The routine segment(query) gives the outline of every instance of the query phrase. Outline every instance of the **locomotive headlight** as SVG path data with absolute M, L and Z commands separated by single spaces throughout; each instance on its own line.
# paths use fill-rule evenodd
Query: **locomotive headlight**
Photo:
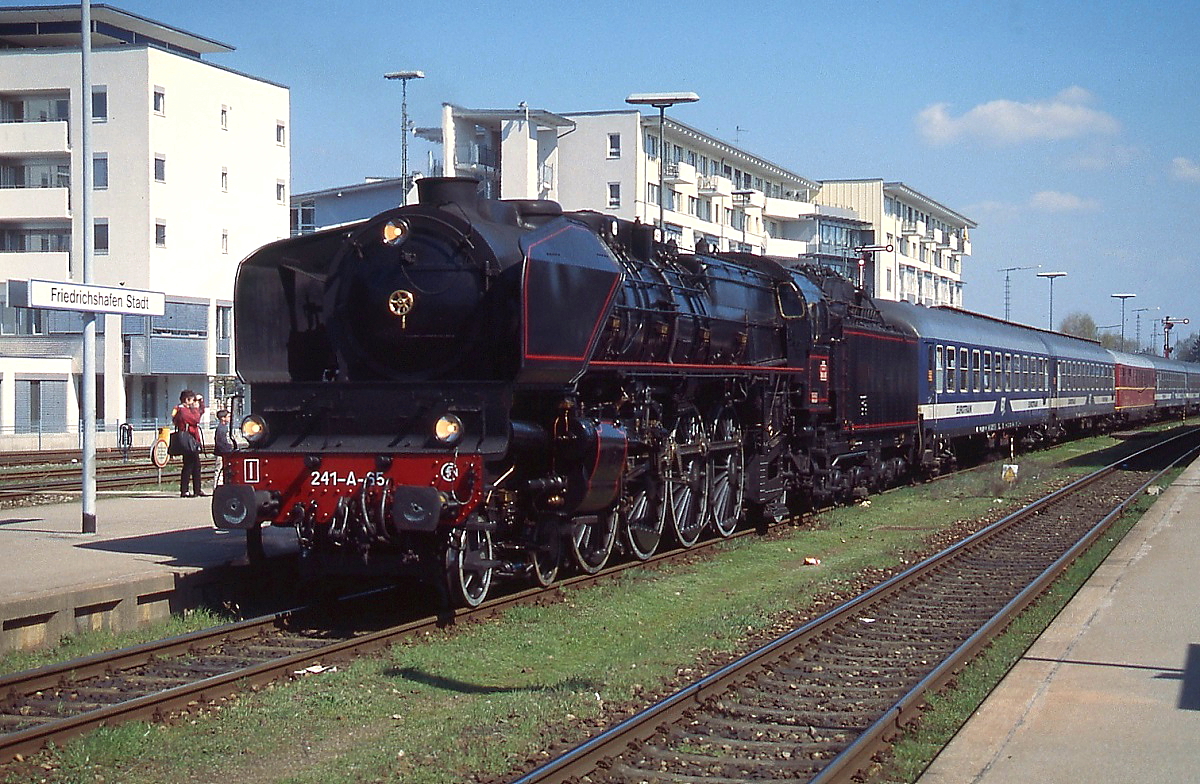
M 260 416 L 255 414 L 251 414 L 243 419 L 241 426 L 241 431 L 244 438 L 248 441 L 251 446 L 256 446 L 266 441 L 268 433 L 265 420 Z
M 390 245 L 397 245 L 403 242 L 409 234 L 411 229 L 407 221 L 400 219 L 395 219 L 389 221 L 384 224 L 382 231 L 383 240 Z
M 435 424 L 434 429 L 435 438 L 440 442 L 451 447 L 456 444 L 461 440 L 463 433 L 463 424 L 461 420 L 453 414 L 447 413 L 440 418 Z

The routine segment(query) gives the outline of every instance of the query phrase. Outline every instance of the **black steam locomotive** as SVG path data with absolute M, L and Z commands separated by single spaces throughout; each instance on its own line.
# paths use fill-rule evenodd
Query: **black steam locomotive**
M 482 200 L 472 179 L 430 178 L 419 181 L 420 204 L 393 209 L 361 223 L 269 244 L 242 262 L 235 287 L 238 372 L 251 387 L 252 414 L 242 424 L 251 448 L 228 460 L 229 481 L 214 492 L 213 517 L 219 528 L 245 529 L 251 557 L 261 556 L 261 525 L 294 527 L 304 562 L 323 572 L 435 573 L 455 603 L 478 605 L 498 578 L 523 577 L 549 584 L 564 564 L 591 573 L 602 568 L 616 549 L 642 560 L 652 557 L 664 539 L 687 547 L 706 535 L 730 536 L 738 525 L 815 503 L 846 501 L 889 485 L 916 471 L 935 473 L 953 461 L 957 442 L 1053 432 L 1057 424 L 1023 419 L 1002 427 L 957 420 L 968 428 L 942 432 L 924 420 L 942 409 L 922 409 L 938 371 L 926 338 L 902 312 L 885 318 L 871 298 L 832 272 L 787 260 L 737 253 L 689 254 L 656 242 L 653 227 L 591 212 L 564 213 L 556 202 Z

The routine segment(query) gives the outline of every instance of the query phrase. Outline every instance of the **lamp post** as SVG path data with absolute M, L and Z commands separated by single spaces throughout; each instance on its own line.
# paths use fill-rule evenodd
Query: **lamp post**
M 1158 307 L 1144 307 L 1140 308 L 1137 308 L 1131 311 L 1135 313 L 1135 340 L 1137 345 L 1135 351 L 1136 352 L 1140 352 L 1142 347 L 1140 335 L 1140 329 L 1141 313 L 1153 310 L 1158 310 Z
M 1125 314 L 1126 300 L 1135 297 L 1136 294 L 1122 293 L 1120 294 L 1111 294 L 1111 298 L 1118 298 L 1121 302 L 1121 343 L 1119 351 L 1126 351 L 1125 342 Z
M 409 131 L 407 109 L 407 83 L 413 79 L 421 79 L 425 77 L 424 72 L 419 70 L 404 70 L 384 74 L 385 79 L 402 81 L 402 173 L 403 205 L 407 205 L 407 199 L 409 188 L 408 155 L 408 144 L 407 139 Z
M 1049 272 L 1037 273 L 1038 276 L 1048 279 L 1049 283 L 1049 329 L 1053 331 L 1053 292 L 1054 282 L 1056 278 L 1067 276 L 1067 272 Z
M 1004 288 L 1005 321 L 1010 320 L 1010 275 L 1012 271 L 1035 269 L 1041 269 L 1041 264 L 1026 266 L 1016 266 L 1005 268 L 1001 268 L 1000 271 L 1005 272 L 1005 290 Z
M 658 226 L 661 240 L 665 241 L 664 196 L 664 177 L 665 143 L 664 129 L 665 123 L 665 109 L 676 104 L 696 102 L 700 98 L 695 92 L 671 92 L 669 93 L 637 93 L 629 95 L 626 99 L 627 103 L 635 105 L 649 105 L 659 110 L 659 175 L 658 179 L 659 191 L 658 197 L 659 209 Z

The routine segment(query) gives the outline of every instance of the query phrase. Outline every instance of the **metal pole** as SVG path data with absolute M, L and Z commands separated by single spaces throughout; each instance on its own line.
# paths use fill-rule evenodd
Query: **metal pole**
M 401 174 L 403 195 L 402 204 L 407 206 L 407 201 L 409 186 L 408 157 L 408 144 L 407 139 L 409 130 L 408 126 L 407 105 L 407 84 L 409 80 L 425 78 L 424 72 L 419 70 L 407 70 L 384 73 L 385 79 L 402 81 L 402 170 Z
M 407 202 L 409 186 L 408 157 L 408 142 L 407 87 L 408 79 L 402 79 L 402 178 L 403 200 L 402 204 L 406 206 Z
M 96 451 L 96 313 L 83 312 L 83 331 L 81 392 L 83 412 L 82 455 L 82 533 L 93 533 L 97 532 L 95 455 Z M 91 43 L 91 11 L 90 0 L 81 3 L 81 45 L 82 93 L 80 175 L 82 193 L 80 226 L 82 235 L 83 258 L 82 269 L 84 285 L 93 284 L 93 266 L 94 234 L 92 212 L 93 163 L 91 134 L 92 116 Z
M 665 242 L 664 193 L 664 181 L 665 137 L 664 133 L 665 111 L 666 105 L 658 106 L 660 114 L 659 139 L 659 192 L 658 196 L 659 206 L 659 237 L 660 241 Z

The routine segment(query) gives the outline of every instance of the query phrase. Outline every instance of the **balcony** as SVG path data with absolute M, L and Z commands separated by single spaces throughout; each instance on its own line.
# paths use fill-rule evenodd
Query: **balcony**
M 923 233 L 919 228 L 918 222 L 906 220 L 902 222 L 901 233 L 907 236 L 921 237 Z
M 733 189 L 732 180 L 718 175 L 707 175 L 698 178 L 698 191 L 705 194 L 728 196 L 732 195 Z
M 29 279 L 64 280 L 69 279 L 69 253 L 63 252 L 0 252 L 0 269 L 4 270 L 5 277 L 16 280 Z
M 795 221 L 817 216 L 822 211 L 817 205 L 807 202 L 802 202 L 783 198 L 766 196 L 764 200 L 764 217 L 774 219 Z
M 764 208 L 766 201 L 766 197 L 764 193 L 760 191 L 748 190 L 740 190 L 732 192 L 733 202 L 734 206 L 745 208 Z
M 61 187 L 24 187 L 22 188 L 0 188 L 0 214 L 7 220 L 70 219 L 69 204 L 69 189 Z
M 68 124 L 65 120 L 53 122 L 0 122 L 0 148 L 9 156 L 21 156 L 69 153 L 68 138 Z
M 663 178 L 665 183 L 680 184 L 695 184 L 697 181 L 697 174 L 694 166 L 683 162 L 675 163 L 663 163 Z

